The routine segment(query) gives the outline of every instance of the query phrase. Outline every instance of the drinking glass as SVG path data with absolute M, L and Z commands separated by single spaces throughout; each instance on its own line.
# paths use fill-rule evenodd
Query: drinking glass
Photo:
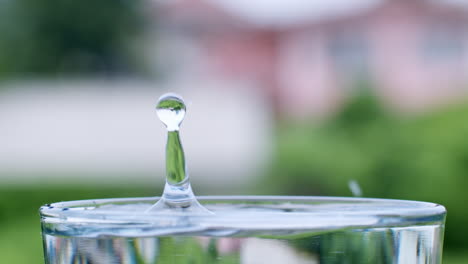
M 197 199 L 209 212 L 192 211 L 150 210 L 160 198 L 136 198 L 85 200 L 55 203 L 41 207 L 42 229 L 46 264 L 112 263 L 141 264 L 165 263 L 178 264 L 229 264 L 279 263 L 296 264 L 308 263 L 333 264 L 343 263 L 370 264 L 441 264 L 444 224 L 446 212 L 443 206 L 431 203 L 399 200 L 357 198 L 282 196 L 202 196 Z

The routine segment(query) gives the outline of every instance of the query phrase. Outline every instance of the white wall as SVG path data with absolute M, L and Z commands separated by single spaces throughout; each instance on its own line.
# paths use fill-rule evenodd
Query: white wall
M 164 167 L 165 129 L 156 116 L 155 104 L 161 94 L 168 91 L 180 93 L 188 104 L 187 114 L 181 129 L 181 135 L 192 180 L 196 182 L 210 182 L 216 185 L 242 183 L 258 174 L 261 168 L 269 158 L 271 142 L 271 121 L 270 112 L 263 99 L 253 93 L 254 89 L 218 88 L 223 83 L 182 83 L 171 89 L 154 83 L 128 80 L 112 81 L 63 81 L 58 82 L 34 81 L 3 84 L 4 89 L 0 91 L 0 182 L 20 182 L 26 179 L 75 180 L 94 182 L 110 179 L 124 182 L 156 180 L 163 180 Z M 131 180 L 120 175 L 133 175 Z

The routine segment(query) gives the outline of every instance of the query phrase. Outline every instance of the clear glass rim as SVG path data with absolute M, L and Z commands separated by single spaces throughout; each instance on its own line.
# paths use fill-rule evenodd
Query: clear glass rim
M 276 203 L 305 204 L 318 203 L 352 205 L 360 205 L 371 204 L 377 206 L 381 205 L 386 206 L 392 205 L 396 208 L 390 213 L 394 216 L 425 216 L 445 214 L 446 210 L 444 206 L 435 203 L 419 201 L 393 199 L 371 198 L 347 197 L 319 196 L 272 196 L 238 195 L 236 196 L 198 196 L 197 199 L 202 204 L 226 203 L 227 204 L 261 204 Z M 133 204 L 144 203 L 150 205 L 158 201 L 160 197 L 137 197 L 133 198 L 117 198 L 80 200 L 60 202 L 45 205 L 40 208 L 40 213 L 42 217 L 54 217 L 67 216 L 69 208 L 85 207 L 90 205 L 101 206 L 109 204 Z M 355 215 L 360 214 L 358 206 L 355 210 L 348 211 L 345 213 Z M 388 211 L 375 209 L 375 213 L 379 215 L 385 214 Z M 367 215 L 374 210 L 364 211 Z
M 119 198 L 71 201 L 48 204 L 40 208 L 41 221 L 44 233 L 65 235 L 88 236 L 123 236 L 134 237 L 136 233 L 145 236 L 157 236 L 172 235 L 176 233 L 201 233 L 206 234 L 210 232 L 234 232 L 252 230 L 256 232 L 271 232 L 300 230 L 319 231 L 354 228 L 399 227 L 429 225 L 444 225 L 446 211 L 443 206 L 434 203 L 404 200 L 365 198 L 308 196 L 198 196 L 198 201 L 208 209 L 212 210 L 213 214 L 195 214 L 179 212 L 174 213 L 146 212 L 160 197 Z

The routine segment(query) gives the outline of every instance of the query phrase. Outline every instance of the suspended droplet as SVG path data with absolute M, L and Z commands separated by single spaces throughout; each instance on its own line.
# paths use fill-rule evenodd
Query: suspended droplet
M 175 131 L 179 130 L 180 125 L 185 117 L 186 107 L 184 102 L 182 98 L 175 94 L 171 93 L 167 93 L 160 97 L 157 104 L 156 108 L 157 110 L 157 114 L 159 118 L 165 125 L 168 131 Z
M 166 180 L 168 184 L 179 187 L 189 180 L 186 171 L 185 156 L 179 135 L 179 128 L 185 116 L 186 107 L 182 97 L 172 93 L 167 93 L 160 97 L 156 107 L 158 116 L 167 128 L 168 134 L 166 149 Z
M 163 122 L 167 129 L 168 133 L 166 148 L 166 182 L 163 194 L 160 200 L 153 206 L 146 211 L 151 211 L 169 209 L 174 210 L 178 209 L 195 212 L 206 213 L 210 212 L 199 204 L 192 191 L 186 167 L 185 156 L 179 134 L 180 125 L 185 117 L 186 107 L 182 97 L 172 93 L 167 93 L 160 97 L 156 106 L 158 118 Z

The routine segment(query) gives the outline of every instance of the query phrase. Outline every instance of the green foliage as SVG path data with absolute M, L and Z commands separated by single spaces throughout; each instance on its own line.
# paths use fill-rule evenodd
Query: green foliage
M 174 99 L 169 99 L 171 100 L 163 100 L 159 102 L 156 108 L 159 109 L 167 109 L 173 111 L 179 111 L 183 109 L 185 110 L 185 104 L 182 102 L 178 100 Z
M 277 146 L 275 158 L 268 176 L 267 192 L 278 194 L 351 196 L 348 186 L 349 180 L 356 180 L 361 186 L 364 196 L 372 197 L 423 200 L 443 204 L 448 210 L 446 237 L 446 246 L 460 248 L 466 245 L 465 238 L 468 234 L 468 230 L 463 225 L 468 222 L 468 213 L 465 209 L 466 189 L 468 185 L 468 143 L 466 139 L 468 133 L 468 105 L 460 105 L 421 115 L 404 118 L 398 118 L 384 111 L 374 97 L 370 94 L 363 93 L 352 100 L 333 119 L 321 124 L 305 123 L 283 123 L 278 130 Z
M 4 78 L 19 75 L 81 74 L 98 73 L 110 74 L 122 71 L 133 71 L 136 66 L 135 57 L 128 47 L 128 42 L 142 30 L 142 16 L 140 12 L 142 1 L 112 0 L 101 0 L 97 1 L 85 0 L 80 1 L 68 0 L 45 0 L 41 1 L 27 0 L 16 0 L 0 2 L 0 29 L 2 33 L 0 40 L 0 76 Z

